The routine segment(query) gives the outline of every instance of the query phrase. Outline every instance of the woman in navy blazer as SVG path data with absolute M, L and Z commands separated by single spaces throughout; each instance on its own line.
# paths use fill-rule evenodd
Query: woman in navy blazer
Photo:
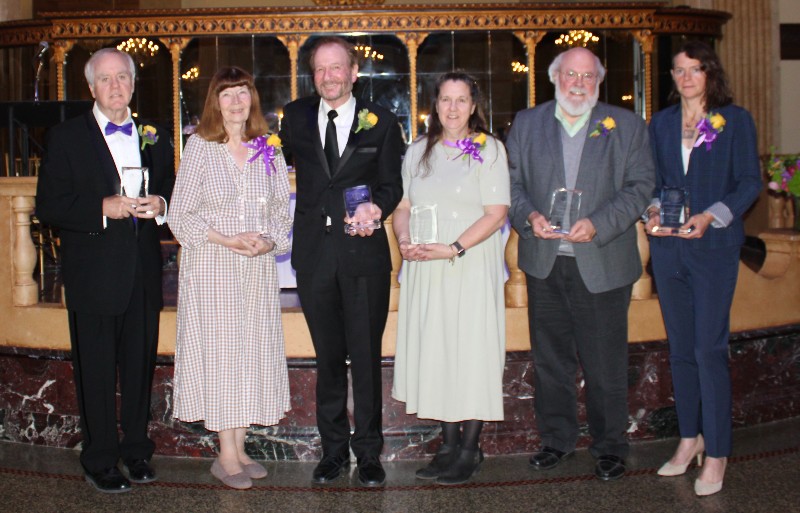
M 757 197 L 762 186 L 754 123 L 748 111 L 733 104 L 725 73 L 717 56 L 706 43 L 694 41 L 684 44 L 674 57 L 672 73 L 674 87 L 670 97 L 678 103 L 654 115 L 649 127 L 657 172 L 654 199 L 645 216 L 647 233 L 651 236 L 652 264 L 670 347 L 670 360 L 681 441 L 672 458 L 658 470 L 660 476 L 682 475 L 696 455 L 700 464 L 704 451 L 707 457 L 694 486 L 697 496 L 710 495 L 721 490 L 728 456 L 732 453 L 731 386 L 728 358 L 729 318 L 738 273 L 740 248 L 744 240 L 743 215 Z M 681 188 L 688 193 L 688 212 L 683 216 L 677 229 L 662 229 L 659 206 L 662 190 L 667 187 Z

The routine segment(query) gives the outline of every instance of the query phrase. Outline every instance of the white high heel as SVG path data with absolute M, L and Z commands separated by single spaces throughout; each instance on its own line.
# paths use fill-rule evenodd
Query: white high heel
M 710 483 L 702 482 L 699 478 L 695 480 L 694 487 L 695 494 L 700 497 L 712 495 L 721 491 L 723 484 L 723 480 L 716 483 Z
M 727 465 L 727 458 L 719 458 L 722 463 L 722 479 L 718 482 L 711 483 L 703 481 L 701 481 L 699 477 L 695 480 L 694 487 L 695 494 L 699 497 L 712 495 L 720 492 L 723 486 L 724 475 Z M 711 460 L 718 459 L 709 457 L 705 459 L 707 466 Z
M 695 451 L 694 453 L 685 464 L 673 464 L 669 461 L 663 464 L 657 472 L 658 476 L 671 477 L 685 474 L 693 459 L 696 458 L 698 467 L 702 466 L 704 447 L 704 442 L 701 434 L 696 439 Z

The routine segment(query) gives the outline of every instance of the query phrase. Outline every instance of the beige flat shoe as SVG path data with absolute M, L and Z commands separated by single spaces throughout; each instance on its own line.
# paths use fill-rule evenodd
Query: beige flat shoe
M 210 470 L 211 474 L 227 486 L 234 489 L 242 490 L 251 488 L 253 484 L 251 479 L 246 472 L 241 472 L 234 475 L 227 474 L 227 473 L 220 463 L 218 459 L 215 459 Z
M 243 465 L 244 472 L 252 479 L 261 479 L 267 477 L 268 473 L 265 467 L 258 463 L 252 463 Z

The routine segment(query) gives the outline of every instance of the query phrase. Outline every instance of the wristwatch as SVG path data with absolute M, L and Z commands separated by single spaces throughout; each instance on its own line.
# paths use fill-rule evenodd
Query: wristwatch
M 456 241 L 451 244 L 456 250 L 456 256 L 460 258 L 460 257 L 464 256 L 465 252 L 465 248 L 457 241 Z

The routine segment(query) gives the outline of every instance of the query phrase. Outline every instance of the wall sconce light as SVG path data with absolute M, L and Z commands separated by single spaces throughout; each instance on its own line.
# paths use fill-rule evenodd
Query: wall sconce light
M 515 61 L 511 63 L 512 72 L 519 73 L 526 73 L 529 71 L 529 67 L 517 61 Z
M 380 53 L 375 50 L 373 50 L 371 46 L 361 45 L 356 45 L 355 48 L 356 52 L 361 53 L 363 52 L 363 58 L 366 60 L 372 59 L 373 60 L 384 60 L 384 55 Z
M 196 66 L 191 67 L 191 68 L 181 75 L 182 80 L 189 82 L 193 81 L 199 78 L 199 68 Z

